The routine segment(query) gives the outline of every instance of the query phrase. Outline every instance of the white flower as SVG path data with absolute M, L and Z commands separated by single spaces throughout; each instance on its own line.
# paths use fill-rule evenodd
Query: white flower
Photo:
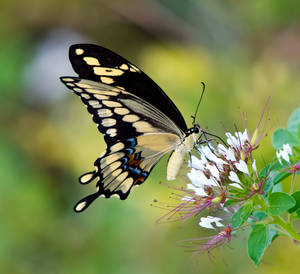
M 235 134 L 237 137 L 239 141 L 239 145 L 243 146 L 248 139 L 249 139 L 248 136 L 247 129 L 245 129 L 243 133 L 239 132 L 235 132 Z
M 214 162 L 218 165 L 219 164 L 226 164 L 226 162 L 216 156 L 211 150 L 208 146 L 201 146 L 200 149 L 200 153 L 203 153 L 207 159 L 213 162 Z
M 231 135 L 232 134 L 228 132 L 224 134 L 227 136 L 227 142 L 231 147 L 239 149 L 244 145 L 247 140 L 249 140 L 248 133 L 246 128 L 243 133 L 241 132 L 235 132 L 235 136 Z
M 216 223 L 214 224 L 218 227 L 223 227 L 224 225 L 220 222 L 222 219 L 218 217 L 208 216 L 206 217 L 201 217 L 199 224 L 202 227 L 211 229 L 215 229 L 212 225 L 212 223 Z
M 229 161 L 235 162 L 236 160 L 234 152 L 235 151 L 231 148 L 227 148 L 223 145 L 222 144 L 218 144 L 218 152 L 222 155 Z
M 193 155 L 192 155 L 190 160 L 189 161 L 189 166 L 196 169 L 201 170 L 205 169 L 204 168 L 204 164 L 205 165 L 207 161 L 206 162 Z
M 232 182 L 236 182 L 234 183 L 229 184 L 230 186 L 235 187 L 240 189 L 244 189 L 241 186 L 242 184 L 238 177 L 236 173 L 232 171 L 230 171 L 228 179 L 232 181 Z
M 225 134 L 227 138 L 227 144 L 232 147 L 239 147 L 239 142 L 237 138 L 231 135 L 232 134 L 228 132 L 226 133 Z
M 235 163 L 236 168 L 240 171 L 250 176 L 248 168 L 246 163 L 242 160 L 241 160 L 237 163 Z
M 206 192 L 205 192 L 204 188 L 194 186 L 193 184 L 187 184 L 187 189 L 190 190 L 194 191 L 197 196 L 207 196 Z
M 206 167 L 206 169 L 208 169 L 210 171 L 211 175 L 215 177 L 219 182 L 220 179 L 219 170 L 217 169 L 215 165 L 209 165 L 209 163 Z
M 292 150 L 289 144 L 283 144 L 283 149 L 278 151 L 277 153 L 276 151 L 276 155 L 280 164 L 282 164 L 281 159 L 284 159 L 285 161 L 290 163 L 289 155 L 292 155 Z
M 229 177 L 229 180 L 233 181 L 231 182 L 235 182 L 241 184 L 242 184 L 239 179 L 236 173 L 232 171 L 230 171 L 229 175 L 228 179 Z
M 218 186 L 218 183 L 212 178 L 208 179 L 203 172 L 199 171 L 195 169 L 192 169 L 187 175 L 190 180 L 194 186 L 202 188 L 205 186 Z

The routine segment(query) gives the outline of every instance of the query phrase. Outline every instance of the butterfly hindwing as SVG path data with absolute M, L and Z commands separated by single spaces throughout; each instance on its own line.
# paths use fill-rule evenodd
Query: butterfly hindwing
M 187 130 L 186 124 L 181 114 L 175 105 L 156 83 L 138 68 L 122 57 L 115 53 L 107 49 L 97 45 L 87 44 L 77 44 L 71 46 L 69 52 L 69 57 L 74 70 L 78 73 L 80 78 L 101 83 L 122 89 L 144 100 L 158 109 L 167 116 L 184 132 Z
M 141 149 L 136 138 L 130 138 L 126 140 L 120 141 L 109 147 L 104 155 L 96 160 L 94 164 L 97 170 L 83 174 L 79 179 L 81 184 L 86 184 L 91 182 L 97 178 L 97 192 L 84 198 L 77 203 L 74 208 L 75 212 L 80 212 L 84 210 L 97 198 L 101 196 L 108 198 L 114 195 L 118 197 L 122 200 L 126 199 L 133 187 L 138 186 L 144 182 L 157 162 L 166 152 L 155 153 L 149 149 L 144 156 L 145 148 Z

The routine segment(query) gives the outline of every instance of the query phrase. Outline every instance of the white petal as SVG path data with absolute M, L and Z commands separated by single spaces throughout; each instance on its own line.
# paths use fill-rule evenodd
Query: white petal
M 283 151 L 287 152 L 287 154 L 292 155 L 292 150 L 289 144 L 283 144 Z
M 287 151 L 281 151 L 281 156 L 285 161 L 290 162 L 289 157 L 289 155 Z
M 189 161 L 189 166 L 193 168 L 200 169 L 198 170 L 203 170 L 204 166 L 203 161 L 202 161 L 198 158 L 196 156 L 192 155 L 190 160 Z
M 229 149 L 228 150 L 226 157 L 227 160 L 235 162 L 236 160 L 234 150 L 231 148 Z
M 208 217 L 201 217 L 200 220 L 199 225 L 202 227 L 211 229 L 215 229 L 212 225 L 212 223 L 216 223 L 214 224 L 218 227 L 223 227 L 223 224 L 219 221 L 223 220 L 221 218 L 210 216 L 206 216 Z
M 245 143 L 245 140 L 246 142 L 249 138 L 248 137 L 247 129 L 245 129 L 245 131 L 243 133 L 239 132 L 235 132 L 236 137 L 237 136 L 239 143 L 238 145 L 241 146 L 242 144 L 242 147 Z
M 217 146 L 218 150 L 218 151 L 221 155 L 225 156 L 227 152 L 227 148 L 222 144 L 218 144 L 218 148 Z
M 211 150 L 208 146 L 202 146 L 201 148 L 201 152 L 204 154 L 207 159 L 218 164 L 226 164 L 226 162 L 216 156 Z
M 209 179 L 207 178 L 203 172 L 193 169 L 187 174 L 187 175 L 190 180 L 194 186 L 202 188 L 204 188 L 204 186 L 219 186 L 217 182 L 212 177 Z
M 214 176 L 217 180 L 221 180 L 220 179 L 219 171 L 215 165 L 207 165 L 206 168 L 207 169 L 209 170 L 212 176 Z
M 249 173 L 247 165 L 243 160 L 241 160 L 237 163 L 235 163 L 236 168 L 240 171 L 249 175 Z
M 231 133 L 228 132 L 224 134 L 227 136 L 227 140 L 226 140 L 229 146 L 234 147 L 239 147 L 239 142 L 236 137 L 232 136 Z
M 194 191 L 197 196 L 207 196 L 207 195 L 203 188 L 194 186 L 193 184 L 187 184 L 187 189 L 190 190 Z
M 216 179 L 212 177 L 206 181 L 206 185 L 209 186 L 214 186 L 218 187 L 219 185 L 218 181 Z
M 241 184 L 242 184 L 239 179 L 236 173 L 232 171 L 230 171 L 229 175 L 228 179 L 229 177 L 229 180 L 233 181 L 231 182 L 235 182 Z
M 232 148 L 227 148 L 223 145 L 222 144 L 218 144 L 218 152 L 226 158 L 227 160 L 235 162 L 236 161 L 234 151 Z
M 232 183 L 228 185 L 234 187 L 241 189 L 243 189 L 240 184 L 236 183 Z

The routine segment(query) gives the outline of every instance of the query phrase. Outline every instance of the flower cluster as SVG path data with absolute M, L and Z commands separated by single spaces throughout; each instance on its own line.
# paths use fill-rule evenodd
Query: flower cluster
M 292 144 L 282 142 L 287 134 L 283 128 L 274 133 L 273 141 L 277 146 L 277 161 L 271 161 L 258 171 L 253 153 L 258 147 L 259 142 L 264 134 L 258 131 L 258 125 L 253 134 L 249 134 L 247 128 L 243 132 L 225 133 L 226 142 L 217 144 L 207 141 L 205 145 L 197 145 L 197 155 L 190 156 L 189 165 L 190 169 L 187 175 L 189 181 L 185 188 L 177 189 L 177 199 L 179 203 L 160 218 L 160 221 L 180 221 L 184 223 L 193 216 L 198 219 L 199 226 L 216 232 L 214 235 L 191 240 L 191 245 L 195 253 L 208 252 L 231 241 L 232 233 L 242 229 L 251 229 L 248 241 L 248 254 L 255 264 L 259 263 L 265 250 L 277 236 L 282 235 L 282 231 L 296 242 L 300 242 L 300 234 L 292 227 L 292 221 L 300 217 L 300 191 L 294 192 L 295 177 L 300 172 L 300 155 L 299 142 L 295 139 Z M 293 174 L 290 186 L 290 194 L 281 191 L 281 185 L 287 177 Z M 256 245 L 258 238 L 262 244 Z

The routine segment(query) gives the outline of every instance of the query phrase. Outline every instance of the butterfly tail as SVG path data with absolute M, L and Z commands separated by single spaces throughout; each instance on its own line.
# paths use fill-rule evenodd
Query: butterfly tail
M 101 193 L 97 192 L 92 194 L 88 196 L 87 196 L 79 201 L 73 208 L 75 212 L 79 213 L 83 211 L 89 207 L 89 205 L 101 195 Z

